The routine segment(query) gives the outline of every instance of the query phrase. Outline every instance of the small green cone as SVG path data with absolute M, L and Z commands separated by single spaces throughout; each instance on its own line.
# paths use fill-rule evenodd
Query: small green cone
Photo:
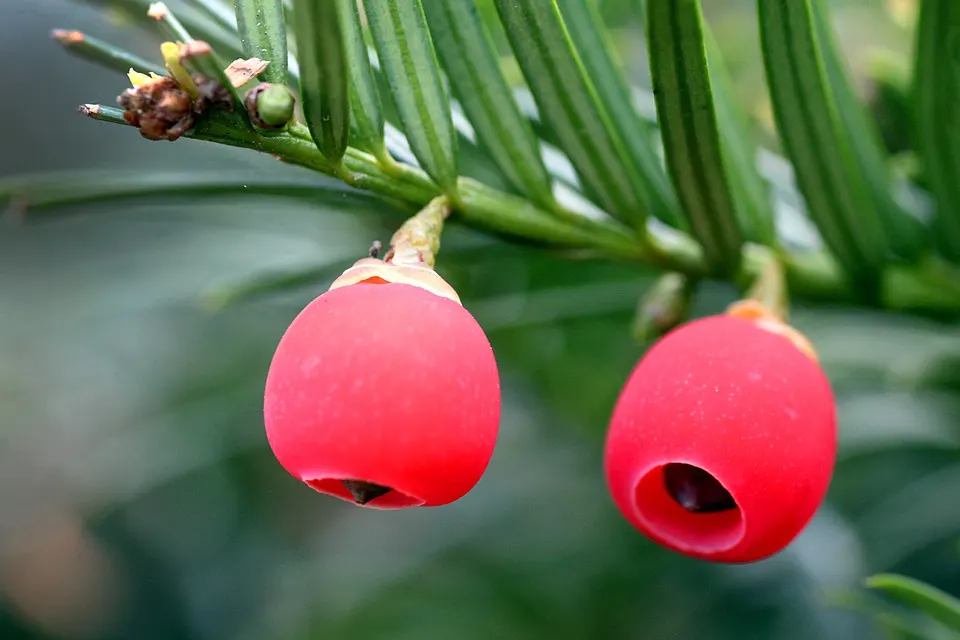
M 633 335 L 638 342 L 646 343 L 657 339 L 683 322 L 688 314 L 694 288 L 692 284 L 684 275 L 676 273 L 667 273 L 660 277 L 648 290 L 639 303 L 633 327 Z
M 244 100 L 245 106 L 253 124 L 261 129 L 279 129 L 285 127 L 294 116 L 295 98 L 288 88 L 282 85 L 274 85 L 262 83 L 248 92 Z

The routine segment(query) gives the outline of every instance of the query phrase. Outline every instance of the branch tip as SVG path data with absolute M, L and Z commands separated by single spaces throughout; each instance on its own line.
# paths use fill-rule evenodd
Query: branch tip
M 163 1 L 150 4 L 147 13 L 148 17 L 152 18 L 159 21 L 165 19 L 169 13 L 169 10 Z
M 100 114 L 101 105 L 97 104 L 83 104 L 78 107 L 78 112 L 85 116 L 97 118 Z
M 83 43 L 86 37 L 82 32 L 74 30 L 70 30 L 54 29 L 51 33 L 51 37 L 57 41 L 61 45 L 68 47 L 72 45 Z

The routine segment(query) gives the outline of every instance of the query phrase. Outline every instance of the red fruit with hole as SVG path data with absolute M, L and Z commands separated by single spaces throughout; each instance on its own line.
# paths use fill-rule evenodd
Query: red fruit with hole
M 458 302 L 418 286 L 373 280 L 382 284 L 362 283 L 336 287 L 314 300 L 297 316 L 280 341 L 269 370 L 265 393 L 265 418 L 267 437 L 276 457 L 287 471 L 319 492 L 382 509 L 449 504 L 465 495 L 480 480 L 492 455 L 497 438 L 500 415 L 499 375 L 491 346 L 476 320 Z M 398 268 L 373 266 L 382 272 L 401 273 Z
M 826 495 L 836 456 L 836 417 L 834 399 L 829 383 L 816 361 L 787 336 L 764 328 L 762 323 L 729 316 L 712 316 L 684 324 L 657 343 L 638 364 L 622 391 L 611 420 L 605 451 L 605 474 L 616 505 L 635 527 L 659 544 L 687 555 L 720 562 L 740 563 L 760 560 L 779 552 L 793 540 L 808 523 Z

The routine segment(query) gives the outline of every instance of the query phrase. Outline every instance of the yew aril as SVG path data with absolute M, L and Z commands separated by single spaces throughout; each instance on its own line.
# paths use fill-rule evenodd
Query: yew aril
M 309 304 L 293 321 L 279 343 L 267 376 L 264 413 L 268 440 L 279 462 L 295 477 L 320 492 L 381 509 L 445 505 L 464 496 L 481 479 L 494 451 L 500 421 L 500 394 L 498 370 L 490 344 L 478 323 L 451 295 L 436 293 L 403 276 L 403 283 L 388 281 L 396 274 L 411 273 L 372 259 L 358 263 L 364 271 L 358 279 L 356 267 L 332 288 Z
M 752 562 L 782 551 L 806 526 L 825 497 L 832 474 L 836 452 L 836 414 L 831 386 L 804 339 L 786 326 L 778 327 L 767 318 L 751 319 L 724 315 L 703 318 L 678 327 L 657 343 L 638 364 L 623 389 L 613 414 L 605 448 L 605 473 L 615 502 L 629 522 L 657 543 L 686 555 L 722 562 Z

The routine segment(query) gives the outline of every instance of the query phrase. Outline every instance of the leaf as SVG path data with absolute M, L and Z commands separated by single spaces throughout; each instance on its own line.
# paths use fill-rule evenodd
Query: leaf
M 838 54 L 833 32 L 829 24 L 826 10 L 819 0 L 812 2 L 814 22 L 825 74 L 832 92 L 841 129 L 850 142 L 854 158 L 866 182 L 868 194 L 883 226 L 887 244 L 902 257 L 910 261 L 917 260 L 927 247 L 928 234 L 920 220 L 903 211 L 893 199 L 891 182 L 885 156 L 876 127 L 868 118 L 864 106 L 858 101 L 843 63 Z
M 218 311 L 244 303 L 251 302 L 270 295 L 293 292 L 305 288 L 326 287 L 357 261 L 355 257 L 257 273 L 250 278 L 210 288 L 203 296 L 203 305 L 210 311 Z M 452 267 L 470 268 L 477 260 L 488 259 L 507 245 L 485 239 L 476 246 L 463 247 L 447 241 L 451 238 L 445 233 L 443 241 L 442 264 L 437 266 L 440 271 L 446 271 Z
M 610 215 L 627 222 L 639 230 L 645 230 L 646 215 L 652 210 L 649 198 L 639 177 L 626 160 L 626 153 L 569 37 L 555 0 L 495 0 L 496 6 L 519 64 L 537 104 L 540 116 L 547 125 L 553 129 L 562 149 L 576 169 L 584 187 Z
M 235 9 L 232 9 L 225 1 L 217 0 L 186 0 L 189 4 L 193 5 L 221 27 L 231 32 L 237 31 L 238 22 Z M 261 57 L 254 54 L 247 57 Z M 236 4 L 236 2 L 232 2 L 229 4 Z
M 737 214 L 746 239 L 751 241 L 769 246 L 776 246 L 778 242 L 772 198 L 769 187 L 759 173 L 757 155 L 752 128 L 746 114 L 737 102 L 732 80 L 724 64 L 721 52 L 707 25 L 703 23 L 703 30 L 710 76 L 710 84 L 725 166 L 729 169 L 725 174 L 731 187 Z
M 728 180 L 714 106 L 704 41 L 699 0 L 648 0 L 647 5 L 648 44 L 653 83 L 667 163 L 693 235 L 703 248 L 708 264 L 715 273 L 734 274 L 739 268 L 743 236 L 736 213 L 733 190 Z
M 616 283 L 597 282 L 585 285 L 555 287 L 504 295 L 476 301 L 471 304 L 471 311 L 488 333 L 539 325 L 553 325 L 570 319 L 585 318 L 595 318 L 629 311 L 635 307 L 636 282 Z
M 234 0 L 238 28 L 245 58 L 254 57 L 269 61 L 269 65 L 260 77 L 262 81 L 277 84 L 285 84 L 287 80 L 287 32 L 282 0 Z
M 193 68 L 207 78 L 220 84 L 232 98 L 234 111 L 243 114 L 243 121 L 247 129 L 251 127 L 245 111 L 242 98 L 226 74 L 227 65 L 209 42 L 196 40 L 169 8 L 161 2 L 152 4 L 148 12 L 149 16 L 160 24 L 161 30 L 170 40 L 182 45 L 180 62 Z M 176 76 L 175 70 L 171 67 L 171 72 Z
M 635 238 L 617 223 L 608 219 L 593 219 L 583 216 L 564 221 L 524 199 L 501 192 L 466 178 L 460 178 L 458 188 L 462 194 L 458 216 L 468 224 L 495 233 L 531 240 L 536 244 L 552 244 L 599 249 L 609 252 L 612 256 L 636 259 L 649 249 L 636 243 Z M 256 150 L 283 156 L 286 161 L 325 173 L 333 173 L 310 140 L 309 134 L 302 125 L 292 125 L 285 133 L 265 138 L 250 132 L 238 137 L 234 115 L 218 112 L 205 119 L 184 136 L 190 138 Z M 423 206 L 437 194 L 435 185 L 421 171 L 399 164 L 390 175 L 377 165 L 369 155 L 348 148 L 344 164 L 359 188 L 377 192 L 388 201 L 397 203 L 398 207 Z M 686 271 L 695 272 L 699 270 L 699 256 L 691 243 L 679 238 L 673 242 L 671 263 Z M 80 107 L 83 114 L 100 121 L 129 126 L 120 109 L 93 104 Z
M 237 40 L 232 36 L 235 32 L 235 24 L 226 30 L 222 25 L 213 24 L 195 11 L 185 11 L 178 17 L 187 31 L 195 37 L 212 45 L 218 52 L 238 58 L 242 53 Z M 146 28 L 152 31 L 156 28 L 156 21 L 146 15 L 153 0 L 74 0 L 74 2 L 99 8 L 119 16 L 137 26 Z M 199 0 L 205 3 L 209 0 Z
M 349 260 L 302 267 L 294 270 L 274 271 L 257 275 L 250 279 L 211 289 L 203 295 L 203 305 L 210 311 L 214 312 L 246 302 L 254 300 L 266 295 L 290 291 L 324 282 L 332 281 L 353 264 L 354 260 Z
M 938 625 L 936 629 L 931 629 L 933 623 L 925 619 L 915 619 L 915 616 L 888 611 L 889 607 L 882 599 L 872 594 L 867 594 L 860 590 L 834 590 L 829 594 L 827 605 L 870 618 L 886 632 L 881 636 L 887 640 L 935 640 L 942 637 L 934 632 L 943 628 Z
M 919 21 L 916 34 L 913 94 L 917 149 L 937 207 L 934 225 L 941 252 L 951 261 L 960 262 L 960 154 L 960 44 L 960 4 L 953 0 L 925 0 L 921 4 Z
M 782 142 L 793 164 L 798 184 L 806 200 L 807 210 L 827 245 L 851 278 L 857 282 L 856 290 L 865 297 L 875 297 L 877 289 L 877 273 L 889 253 L 879 215 L 872 206 L 863 174 L 853 157 L 854 150 L 836 115 L 836 107 L 824 69 L 812 14 L 811 0 L 758 0 L 758 11 L 765 70 L 775 117 Z
M 31 213 L 79 205 L 145 197 L 153 199 L 265 195 L 271 195 L 316 201 L 341 208 L 364 203 L 375 203 L 380 200 L 375 196 L 351 189 L 339 182 L 307 176 L 306 180 L 283 180 L 264 178 L 260 175 L 229 170 L 205 172 L 124 173 L 100 171 L 66 172 L 26 175 L 0 181 L 0 204 L 6 202 L 9 209 L 28 220 L 32 219 Z
M 108 69 L 126 74 L 131 68 L 142 73 L 155 73 L 159 75 L 168 75 L 164 65 L 153 63 L 98 39 L 89 36 L 79 31 L 69 31 L 56 29 L 52 32 L 52 36 L 67 52 L 100 65 Z
M 522 198 L 496 192 L 485 185 L 462 177 L 459 188 L 463 203 L 462 209 L 458 211 L 460 217 L 468 223 L 485 226 L 495 231 L 514 236 L 521 236 L 521 230 L 542 241 L 563 245 L 575 246 L 583 241 L 585 233 L 615 254 L 623 256 L 635 256 L 643 250 L 628 231 L 617 223 L 609 224 L 583 218 L 580 226 L 571 220 L 561 220 Z
M 538 142 L 528 121 L 521 115 L 501 70 L 491 37 L 480 17 L 474 0 L 451 2 L 447 0 L 423 0 L 423 5 L 438 53 L 456 96 L 475 131 L 478 144 L 484 147 L 513 184 L 538 205 L 548 209 L 556 207 L 550 180 L 541 157 Z
M 891 385 L 915 392 L 923 390 L 942 390 L 960 394 L 960 345 L 948 343 L 940 345 L 935 353 L 924 353 L 922 357 L 918 357 L 899 366 L 896 363 L 888 369 L 888 375 Z
M 351 143 L 357 148 L 371 153 L 380 160 L 389 162 L 389 155 L 386 150 L 384 139 L 384 125 L 383 106 L 370 60 L 367 46 L 364 40 L 359 12 L 358 0 L 336 0 L 341 3 L 340 10 L 341 28 L 348 72 L 351 80 L 349 84 L 349 96 L 351 113 L 350 132 Z
M 647 193 L 652 215 L 673 226 L 683 226 L 685 222 L 680 215 L 680 206 L 673 186 L 663 169 L 650 137 L 651 127 L 639 115 L 634 107 L 626 80 L 613 55 L 613 49 L 594 0 L 558 0 L 557 4 L 587 76 L 594 86 L 599 102 L 606 108 L 615 134 L 625 148 L 625 158 L 642 181 L 642 188 Z
M 294 0 L 294 29 L 300 68 L 300 89 L 304 116 L 312 138 L 323 155 L 334 166 L 339 166 L 346 148 L 349 129 L 349 107 L 347 66 L 341 30 L 340 14 L 343 8 L 336 0 Z
M 420 0 L 365 0 L 364 5 L 381 67 L 384 73 L 410 146 L 423 168 L 445 193 L 455 196 L 458 172 L 456 139 L 448 99 L 441 78 L 438 64 Z
M 859 515 L 856 525 L 866 546 L 871 549 L 870 557 L 876 566 L 893 567 L 929 547 L 951 540 L 960 528 L 960 512 L 955 509 L 943 509 L 944 504 L 954 504 L 955 486 L 960 486 L 960 464 L 956 464 L 956 449 L 952 448 L 949 464 L 908 479 L 889 490 L 875 493 L 879 499 Z M 943 415 L 948 430 L 955 424 L 957 399 L 946 394 L 939 394 L 943 401 L 937 406 L 928 401 L 925 406 L 917 401 L 918 408 L 932 416 Z
M 935 620 L 960 633 L 960 601 L 946 593 L 919 581 L 903 576 L 892 574 L 879 574 L 866 579 L 866 587 L 879 590 L 904 604 L 921 611 Z
M 523 199 L 464 179 L 459 184 L 471 186 L 476 197 L 473 206 L 458 211 L 471 226 L 542 244 L 546 242 L 574 247 L 614 258 L 623 258 L 697 277 L 703 275 L 702 257 L 696 244 L 685 235 L 666 229 L 654 229 L 658 246 L 654 248 L 644 245 L 617 223 L 604 216 L 583 215 L 574 220 L 563 220 Z M 334 171 L 318 151 L 305 126 L 291 125 L 285 133 L 268 137 L 239 128 L 237 115 L 213 111 L 183 137 L 264 152 L 281 157 L 284 161 L 328 174 Z M 918 266 L 891 265 L 884 277 L 882 303 L 892 309 L 946 313 L 960 309 L 960 281 L 957 268 L 941 262 Z M 438 195 L 436 187 L 421 170 L 405 165 L 398 165 L 388 174 L 370 155 L 349 148 L 344 163 L 357 187 L 376 192 L 401 207 L 420 207 Z M 832 260 L 819 251 L 789 254 L 788 268 L 791 290 L 797 294 L 820 299 L 849 300 L 851 295 Z M 127 126 L 121 109 L 89 103 L 80 107 L 81 114 L 100 121 Z M 746 251 L 746 274 L 755 276 L 764 251 Z

